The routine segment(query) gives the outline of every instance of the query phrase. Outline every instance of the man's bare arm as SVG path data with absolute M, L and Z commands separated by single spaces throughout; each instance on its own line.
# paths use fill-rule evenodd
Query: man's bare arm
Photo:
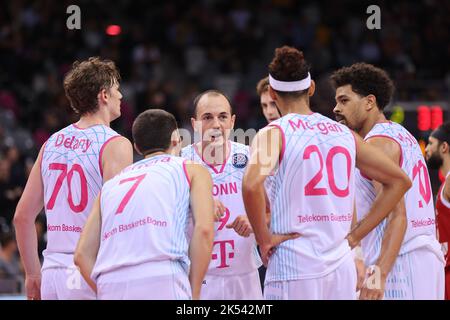
M 37 234 L 35 224 L 36 218 L 43 208 L 44 204 L 43 185 L 41 173 L 41 163 L 44 147 L 42 147 L 30 173 L 26 186 L 16 208 L 14 219 L 14 224 L 16 232 L 16 237 L 19 251 L 24 266 L 26 279 L 25 280 L 26 292 L 28 299 L 40 299 L 40 290 L 41 268 L 38 253 L 38 249 Z
M 77 245 L 74 257 L 74 262 L 79 268 L 81 274 L 85 280 L 94 291 L 97 292 L 96 283 L 91 278 L 91 276 L 97 257 L 100 245 L 101 229 L 101 211 L 100 200 L 101 194 L 96 199 L 94 203 Z
M 403 196 L 388 217 L 387 224 L 384 234 L 381 249 L 380 255 L 377 260 L 376 264 L 380 268 L 382 277 L 386 278 L 392 267 L 399 253 L 407 227 L 406 210 Z M 378 148 L 395 163 L 400 163 L 401 155 L 401 150 L 399 145 L 395 142 L 388 138 L 377 137 L 368 140 L 368 143 Z M 382 187 L 380 183 L 373 181 L 374 186 L 377 194 L 380 192 Z

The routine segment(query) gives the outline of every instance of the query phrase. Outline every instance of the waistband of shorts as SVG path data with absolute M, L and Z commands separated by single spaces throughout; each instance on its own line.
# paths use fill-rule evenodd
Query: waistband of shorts
M 47 250 L 44 250 L 43 255 L 44 259 L 43 264 L 41 270 L 43 271 L 47 269 L 60 268 L 76 268 L 75 264 L 74 263 L 74 253 L 70 253 L 48 252 Z
M 221 278 L 231 279 L 236 278 L 241 278 L 256 275 L 260 276 L 259 275 L 259 271 L 258 269 L 254 269 L 250 271 L 246 271 L 242 273 L 232 274 L 214 274 L 207 272 L 205 275 L 205 279 L 208 278 L 216 279 Z
M 354 257 L 354 253 L 350 249 L 346 252 L 338 259 L 325 269 L 320 272 L 310 273 L 307 274 L 298 272 L 294 274 L 289 275 L 283 274 L 271 274 L 271 270 L 269 270 L 270 264 L 269 265 L 266 274 L 265 284 L 272 282 L 285 281 L 301 280 L 305 280 L 321 278 L 326 276 L 330 273 L 338 269 L 342 265 L 347 262 L 348 263 L 353 263 Z
M 403 244 L 400 250 L 399 255 L 403 255 L 413 251 L 421 249 L 425 250 L 429 250 L 433 252 L 437 257 L 437 258 L 443 262 L 445 262 L 444 255 L 441 249 L 441 246 L 437 240 L 435 236 L 429 235 L 420 235 L 411 239 L 407 242 Z
M 170 275 L 178 273 L 186 273 L 186 270 L 184 269 L 179 261 L 166 260 L 162 261 L 151 261 L 133 265 L 127 265 L 121 266 L 109 271 L 101 273 L 97 275 L 93 274 L 92 278 L 99 283 L 104 282 L 112 283 L 132 280 L 149 277 L 153 277 Z

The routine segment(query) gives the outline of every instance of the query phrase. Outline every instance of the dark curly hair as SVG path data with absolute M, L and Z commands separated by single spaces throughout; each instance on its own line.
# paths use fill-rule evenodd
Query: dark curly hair
M 275 55 L 269 66 L 269 74 L 275 79 L 281 81 L 298 81 L 306 78 L 310 69 L 309 65 L 305 60 L 303 52 L 296 49 L 295 47 L 284 46 L 275 50 Z M 304 94 L 307 93 L 308 89 L 294 92 L 283 92 L 275 90 L 278 95 L 284 98 L 289 97 L 294 98 L 298 98 Z
M 376 98 L 376 103 L 379 110 L 383 110 L 389 102 L 394 92 L 395 88 L 393 83 L 389 76 L 385 71 L 370 64 L 364 63 L 357 63 L 347 67 L 341 68 L 333 73 L 330 78 L 332 84 L 335 89 L 342 86 L 351 85 L 353 91 L 362 96 L 366 96 L 372 93 Z
M 103 89 L 109 90 L 115 82 L 119 83 L 120 79 L 120 74 L 113 61 L 107 60 L 102 60 L 98 57 L 92 57 L 87 60 L 81 62 L 77 61 L 74 62 L 72 68 L 65 77 L 64 82 L 64 87 L 66 95 L 74 111 L 82 115 L 96 112 L 99 108 L 97 100 L 98 93 Z

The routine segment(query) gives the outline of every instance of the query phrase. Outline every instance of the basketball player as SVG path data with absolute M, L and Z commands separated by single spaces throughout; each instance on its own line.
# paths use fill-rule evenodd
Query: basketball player
M 14 220 L 19 250 L 23 261 L 26 275 L 25 285 L 28 299 L 95 299 L 95 294 L 84 281 L 79 282 L 80 276 L 73 262 L 73 256 L 78 239 L 95 199 L 103 183 L 115 175 L 132 162 L 133 153 L 131 143 L 110 128 L 110 122 L 120 117 L 120 106 L 122 95 L 119 90 L 120 75 L 113 61 L 91 58 L 82 62 L 75 62 L 63 81 L 65 91 L 73 109 L 81 115 L 79 121 L 53 134 L 43 146 L 32 169 L 25 189 L 16 209 Z M 34 223 L 37 216 L 44 206 L 47 218 L 47 248 L 43 253 L 42 280 L 37 248 L 37 237 Z
M 248 161 L 249 151 L 247 146 L 229 140 L 230 132 L 233 128 L 235 120 L 228 98 L 221 92 L 214 90 L 209 90 L 198 95 L 194 101 L 194 116 L 191 120 L 194 131 L 202 137 L 200 141 L 182 149 L 182 157 L 200 163 L 209 170 L 214 183 L 212 192 L 215 199 L 224 206 L 224 214 L 215 225 L 215 234 L 212 258 L 203 284 L 201 299 L 212 299 L 221 300 L 225 299 L 236 300 L 246 299 L 250 300 L 262 298 L 258 269 L 261 264 L 256 248 L 256 243 L 245 210 L 242 199 L 241 187 L 243 174 Z
M 450 122 L 446 122 L 434 131 L 430 135 L 426 149 L 426 158 L 429 169 L 439 169 L 445 178 L 445 180 L 440 187 L 438 192 L 436 204 L 436 215 L 438 231 L 438 237 L 439 241 L 442 245 L 446 258 L 445 273 L 445 299 L 450 301 L 450 258 L 448 252 L 448 245 L 450 241 Z
M 372 288 L 366 286 L 361 289 L 360 299 L 400 299 L 442 299 L 444 294 L 443 256 L 436 238 L 434 205 L 428 172 L 420 147 L 415 138 L 401 125 L 387 120 L 382 111 L 390 100 L 394 89 L 393 83 L 385 71 L 365 63 L 358 63 L 336 71 L 330 78 L 336 90 L 336 104 L 334 111 L 337 121 L 356 131 L 368 143 L 381 151 L 401 167 L 411 180 L 413 185 L 389 216 L 368 235 L 362 241 L 362 249 L 365 259 L 365 263 L 379 275 L 380 285 Z M 356 203 L 358 220 L 364 219 L 368 215 L 375 199 L 379 196 L 380 187 L 362 172 L 356 171 Z
M 166 111 L 157 109 L 144 111 L 135 120 L 132 131 L 136 150 L 146 158 L 130 166 L 103 186 L 99 200 L 95 205 L 84 230 L 75 254 L 75 260 L 86 280 L 93 288 L 97 287 L 99 299 L 199 299 L 202 282 L 210 261 L 214 231 L 213 216 L 212 180 L 207 170 L 198 164 L 188 163 L 185 159 L 178 157 L 181 145 L 174 116 Z M 188 228 L 190 203 L 192 208 L 194 225 L 191 242 L 188 238 Z
M 263 261 L 268 264 L 264 293 L 265 299 L 356 299 L 356 271 L 351 249 L 388 214 L 410 185 L 409 179 L 399 168 L 380 152 L 366 144 L 348 128 L 317 113 L 312 113 L 309 106 L 309 97 L 314 94 L 315 85 L 311 78 L 308 65 L 301 52 L 294 48 L 285 46 L 277 49 L 269 67 L 270 93 L 284 117 L 272 122 L 258 133 L 253 141 L 251 158 L 243 182 L 243 194 L 246 210 L 262 254 Z M 382 193 L 373 206 L 369 215 L 350 231 L 354 208 L 354 169 L 355 165 L 372 178 L 383 183 Z M 271 215 L 270 232 L 264 218 L 264 182 L 267 175 L 274 170 L 275 181 L 270 195 Z

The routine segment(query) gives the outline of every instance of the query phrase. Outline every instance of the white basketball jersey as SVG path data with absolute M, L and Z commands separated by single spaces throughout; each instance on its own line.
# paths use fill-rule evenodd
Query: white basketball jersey
M 209 171 L 213 180 L 213 197 L 220 200 L 227 209 L 225 215 L 220 221 L 215 223 L 215 235 L 211 262 L 207 274 L 210 275 L 234 275 L 252 272 L 260 266 L 261 262 L 256 247 L 256 241 L 253 234 L 246 238 L 238 235 L 233 229 L 227 229 L 226 225 L 232 223 L 239 215 L 246 215 L 245 209 L 242 197 L 242 180 L 249 157 L 249 150 L 248 146 L 233 142 L 229 142 L 229 154 L 225 163 L 218 166 L 214 166 L 205 162 L 199 154 L 197 147 L 194 145 L 190 145 L 182 149 L 182 157 L 203 164 Z
M 296 232 L 302 234 L 299 238 L 287 241 L 278 246 L 269 261 L 265 282 L 318 278 L 335 270 L 345 259 L 350 252 L 348 242 L 345 238 L 350 230 L 353 212 L 354 196 L 354 173 L 356 152 L 355 139 L 352 132 L 346 127 L 318 113 L 314 113 L 310 115 L 290 114 L 272 122 L 268 126 L 278 127 L 283 134 L 283 143 L 279 166 L 275 173 L 270 197 L 271 207 L 271 231 L 276 234 L 284 234 Z
M 189 219 L 190 187 L 185 165 L 185 159 L 165 154 L 151 157 L 140 161 L 126 168 L 117 176 L 105 183 L 101 193 L 101 215 L 102 219 L 101 234 L 101 242 L 95 266 L 92 275 L 93 279 L 103 274 L 120 269 L 125 266 L 129 267 L 151 262 L 159 265 L 142 276 L 155 276 L 168 275 L 179 272 L 188 272 L 190 262 L 188 256 L 189 241 L 187 235 L 187 231 Z
M 44 191 L 44 202 L 47 221 L 47 247 L 43 254 L 45 259 L 43 269 L 53 267 L 73 265 L 73 256 L 80 234 L 89 214 L 94 200 L 101 189 L 103 183 L 102 172 L 102 153 L 109 140 L 121 136 L 110 128 L 103 125 L 96 125 L 85 129 L 81 129 L 72 124 L 52 135 L 45 144 L 42 156 L 41 169 Z
M 382 137 L 392 139 L 400 146 L 401 150 L 400 166 L 412 181 L 412 186 L 406 193 L 404 197 L 407 217 L 407 229 L 399 255 L 420 247 L 428 245 L 436 251 L 439 245 L 436 239 L 436 234 L 435 217 L 432 191 L 426 163 L 419 145 L 415 138 L 403 127 L 397 123 L 388 121 L 383 123 L 377 123 L 366 136 L 365 140 L 375 137 Z M 364 218 L 368 213 L 376 196 L 372 181 L 362 175 L 360 171 L 356 169 L 356 203 L 358 220 Z M 361 241 L 366 264 L 370 265 L 374 264 L 379 256 L 385 229 L 387 225 L 387 219 L 385 219 Z

